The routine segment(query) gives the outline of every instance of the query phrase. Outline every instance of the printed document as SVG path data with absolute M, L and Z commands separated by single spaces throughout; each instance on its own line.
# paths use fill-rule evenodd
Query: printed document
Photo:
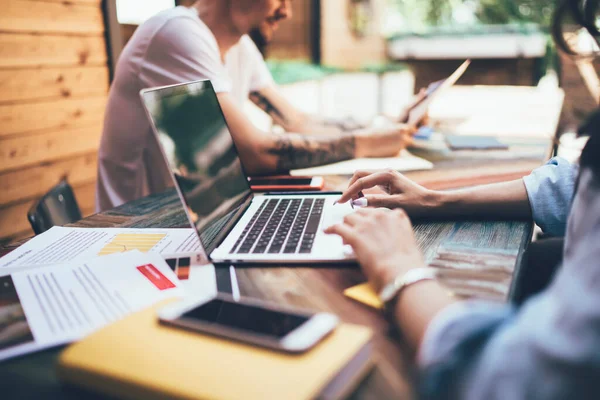
M 131 313 L 148 307 L 167 298 L 184 297 L 185 291 L 180 281 L 159 254 L 132 251 L 94 259 L 87 262 L 77 262 L 21 271 L 0 278 L 0 361 L 5 359 L 78 340 L 98 329 Z
M 87 261 L 100 256 L 134 250 L 138 250 L 142 252 L 157 253 L 162 255 L 179 254 L 204 254 L 195 229 L 145 229 L 123 228 L 88 228 L 60 227 L 56 226 L 33 238 L 26 243 L 0 259 L 0 275 L 17 271 L 24 268 L 33 267 L 78 261 Z
M 433 164 L 429 161 L 411 154 L 407 150 L 403 150 L 398 157 L 380 158 L 360 158 L 311 168 L 292 170 L 289 174 L 297 176 L 342 175 L 353 175 L 356 170 L 375 170 L 390 169 L 402 172 L 421 170 L 429 170 L 433 168 Z

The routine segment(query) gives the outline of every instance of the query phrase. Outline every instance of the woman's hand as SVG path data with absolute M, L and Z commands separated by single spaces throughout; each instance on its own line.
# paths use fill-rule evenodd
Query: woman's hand
M 412 217 L 418 217 L 424 215 L 429 210 L 439 205 L 440 193 L 425 188 L 412 181 L 397 171 L 391 170 L 385 170 L 376 172 L 366 171 L 357 171 L 350 180 L 348 188 L 343 194 L 337 202 L 342 203 L 359 198 L 359 193 L 364 190 L 375 187 L 379 187 L 387 194 L 383 195 L 365 195 L 367 205 L 371 207 L 402 208 Z
M 341 236 L 344 242 L 352 247 L 363 270 L 368 279 L 378 292 L 388 283 L 392 281 L 395 277 L 413 268 L 423 267 L 424 263 L 421 252 L 416 243 L 410 221 L 404 210 L 372 209 L 361 209 L 347 216 L 346 216 L 343 223 L 331 226 L 324 231 L 328 234 L 337 234 Z

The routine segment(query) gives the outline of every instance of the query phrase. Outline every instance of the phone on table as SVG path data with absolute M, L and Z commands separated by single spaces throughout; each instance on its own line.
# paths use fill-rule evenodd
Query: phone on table
M 257 191 L 318 191 L 324 188 L 324 179 L 320 176 L 294 176 L 283 175 L 279 176 L 247 177 L 252 190 Z
M 217 336 L 282 351 L 296 353 L 303 352 L 311 348 L 331 332 L 338 324 L 338 317 L 329 313 L 314 313 L 286 308 L 264 302 L 251 299 L 243 299 L 237 302 L 232 296 L 221 293 L 215 297 L 198 302 L 182 302 L 166 306 L 158 311 L 159 322 L 172 326 Z

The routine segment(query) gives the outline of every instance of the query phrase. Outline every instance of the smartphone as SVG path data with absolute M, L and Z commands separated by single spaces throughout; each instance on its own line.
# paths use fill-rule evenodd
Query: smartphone
M 309 177 L 311 176 L 293 176 L 283 175 L 281 176 L 249 177 L 248 180 L 252 190 L 257 191 L 318 191 L 324 188 L 324 178 L 320 176 Z
M 215 297 L 201 301 L 177 303 L 162 308 L 158 312 L 160 322 L 172 326 L 282 351 L 294 353 L 299 353 L 308 350 L 333 331 L 339 321 L 337 316 L 329 313 L 314 313 L 286 308 L 264 302 L 251 299 L 244 299 L 237 301 L 230 295 L 220 293 Z

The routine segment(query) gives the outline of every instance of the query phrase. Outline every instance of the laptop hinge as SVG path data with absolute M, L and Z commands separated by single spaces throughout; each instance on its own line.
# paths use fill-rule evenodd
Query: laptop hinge
M 229 234 L 246 211 L 250 206 L 254 197 L 254 193 L 250 192 L 244 198 L 241 205 L 237 211 L 232 217 L 225 225 L 214 241 L 213 240 L 214 245 L 209 247 L 205 248 L 206 253 L 210 260 L 210 255 L 215 249 L 221 245 L 221 244 Z

